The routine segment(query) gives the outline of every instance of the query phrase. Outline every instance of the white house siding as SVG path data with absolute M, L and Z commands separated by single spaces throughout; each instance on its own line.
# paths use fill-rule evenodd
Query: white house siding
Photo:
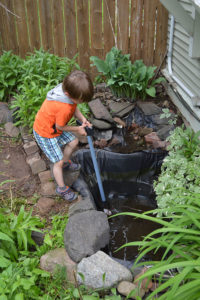
M 200 59 L 193 58 L 189 57 L 189 51 L 190 37 L 179 23 L 175 20 L 172 56 L 172 68 L 173 74 L 196 96 L 200 96 Z M 180 3 L 191 16 L 194 8 L 192 4 L 189 0 L 179 0 Z M 187 103 L 200 119 L 200 109 L 193 106 L 191 99 L 182 91 L 181 91 Z M 169 16 L 168 37 L 168 45 L 169 43 L 170 22 L 171 18 Z M 194 128 L 200 130 L 200 121 L 199 123 L 199 128 Z M 167 72 L 167 66 L 165 70 Z M 179 86 L 179 91 L 181 90 Z

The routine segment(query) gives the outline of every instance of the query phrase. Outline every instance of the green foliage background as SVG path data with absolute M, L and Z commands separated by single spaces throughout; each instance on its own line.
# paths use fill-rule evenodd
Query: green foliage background
M 102 75 L 105 80 L 107 85 L 111 88 L 112 92 L 118 97 L 125 97 L 129 98 L 133 101 L 136 99 L 146 99 L 147 96 L 155 97 L 156 92 L 155 85 L 165 80 L 162 76 L 156 79 L 153 79 L 155 73 L 156 67 L 151 66 L 147 67 L 142 60 L 136 60 L 132 65 L 129 54 L 124 55 L 121 50 L 116 49 L 118 48 L 113 47 L 110 52 L 107 53 L 105 60 L 102 60 L 95 56 L 90 57 L 93 64 Z
M 46 96 L 47 92 L 58 84 L 63 81 L 64 77 L 70 73 L 74 69 L 80 69 L 80 68 L 76 61 L 77 55 L 72 59 L 62 58 L 48 52 L 42 50 L 35 50 L 35 52 L 27 56 L 24 60 L 15 55 L 13 55 L 11 51 L 7 52 L 4 52 L 0 59 L 0 101 L 8 101 L 11 95 L 14 99 L 11 104 L 11 108 L 15 110 L 15 124 L 29 127 L 31 132 L 35 116 Z M 89 112 L 89 107 L 85 104 L 79 104 L 79 108 L 86 117 Z M 75 123 L 73 119 L 71 123 Z

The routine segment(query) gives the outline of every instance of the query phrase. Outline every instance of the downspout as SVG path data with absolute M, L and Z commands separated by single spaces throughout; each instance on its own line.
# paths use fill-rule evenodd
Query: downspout
M 172 59 L 173 43 L 174 31 L 174 27 L 175 19 L 173 15 L 171 15 L 170 30 L 169 42 L 168 57 L 168 70 L 169 74 L 173 79 L 185 92 L 190 98 L 193 98 L 195 95 L 185 86 L 183 82 L 178 79 L 174 74 L 173 76 L 172 65 Z

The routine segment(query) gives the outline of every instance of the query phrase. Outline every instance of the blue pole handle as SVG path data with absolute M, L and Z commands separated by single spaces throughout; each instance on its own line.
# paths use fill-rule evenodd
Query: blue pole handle
M 92 159 L 97 179 L 97 181 L 99 188 L 100 193 L 102 202 L 106 202 L 106 200 L 103 187 L 100 174 L 99 171 L 99 170 L 96 158 L 94 149 L 91 136 L 87 136 L 88 141 L 90 149 Z

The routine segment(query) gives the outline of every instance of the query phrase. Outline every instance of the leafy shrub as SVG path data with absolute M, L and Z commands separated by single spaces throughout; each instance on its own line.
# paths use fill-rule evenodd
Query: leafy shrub
M 168 146 L 169 154 L 164 160 L 161 170 L 161 174 L 158 179 L 158 181 L 154 183 L 154 185 L 158 207 L 165 209 L 164 212 L 167 215 L 170 208 L 177 204 L 185 204 L 188 200 L 188 196 L 192 193 L 200 193 L 200 168 L 196 167 L 200 165 L 200 139 L 199 141 L 200 132 L 194 133 L 189 127 L 185 130 L 181 127 L 177 127 L 169 138 L 170 145 Z
M 35 50 L 35 52 L 26 57 L 23 65 L 21 78 L 18 87 L 18 94 L 15 94 L 15 99 L 12 104 L 12 108 L 16 109 L 15 115 L 16 119 L 16 125 L 29 126 L 27 127 L 32 128 L 35 116 L 45 98 L 48 91 L 54 87 L 59 83 L 62 82 L 63 78 L 71 72 L 73 68 L 80 69 L 76 61 L 76 56 L 71 60 L 67 58 L 61 58 L 55 55 L 49 53 L 42 50 Z
M 32 211 L 26 213 L 23 205 L 20 210 L 18 215 L 16 216 L 12 213 L 9 215 L 0 213 L 0 240 L 1 244 L 0 255 L 0 268 L 5 268 L 10 265 L 12 261 L 16 261 L 19 255 L 19 251 L 27 251 L 30 246 L 35 245 L 34 241 L 32 240 L 31 235 L 32 231 L 41 231 L 37 228 L 42 225 L 38 218 L 32 216 Z
M 12 93 L 14 93 L 17 86 L 19 84 L 22 71 L 23 60 L 18 56 L 14 55 L 11 51 L 6 52 L 4 51 L 2 55 L 0 57 L 0 101 L 8 101 L 9 96 L 14 94 Z
M 200 241 L 200 195 L 193 192 L 187 198 L 187 204 L 178 204 L 175 202 L 168 210 L 168 215 L 170 219 L 166 220 L 166 217 L 152 217 L 151 214 L 164 215 L 165 213 L 165 209 L 158 209 L 141 214 L 135 213 L 122 213 L 123 215 L 127 215 L 155 222 L 163 226 L 162 227 L 150 233 L 140 242 L 131 242 L 122 246 L 121 248 L 128 246 L 140 246 L 140 252 L 134 264 L 133 268 L 140 265 L 144 265 L 144 262 L 138 263 L 145 255 L 151 251 L 155 253 L 161 248 L 163 253 L 161 261 L 148 261 L 148 265 L 153 265 L 146 273 L 139 278 L 140 281 L 146 278 L 151 279 L 157 283 L 157 287 L 155 291 L 150 294 L 146 299 L 153 299 L 157 295 L 156 299 L 175 299 L 179 300 L 186 299 L 199 299 L 200 295 L 200 291 L 199 287 L 200 283 L 200 253 L 199 249 Z M 156 295 L 161 292 L 164 294 Z
M 18 300 L 33 299 L 44 299 L 41 297 L 38 296 L 43 295 L 41 288 L 37 285 L 39 281 L 44 281 L 45 278 L 49 279 L 51 275 L 47 272 L 38 268 L 38 259 L 32 258 L 26 258 L 17 263 L 11 263 L 8 268 L 2 271 L 0 275 L 0 299 L 10 300 L 14 299 Z
M 105 61 L 98 58 L 94 56 L 90 57 L 91 61 L 93 62 L 93 66 L 96 66 L 98 71 L 104 75 L 107 84 L 111 89 L 114 94 L 118 97 L 126 97 L 134 100 L 139 98 L 144 99 L 148 96 L 155 97 L 156 92 L 155 85 L 165 80 L 161 77 L 151 81 L 155 74 L 154 72 L 156 68 L 151 66 L 149 67 L 145 66 L 142 60 L 136 60 L 133 65 L 130 60 L 130 54 L 123 55 L 121 51 L 114 47 L 107 53 Z

